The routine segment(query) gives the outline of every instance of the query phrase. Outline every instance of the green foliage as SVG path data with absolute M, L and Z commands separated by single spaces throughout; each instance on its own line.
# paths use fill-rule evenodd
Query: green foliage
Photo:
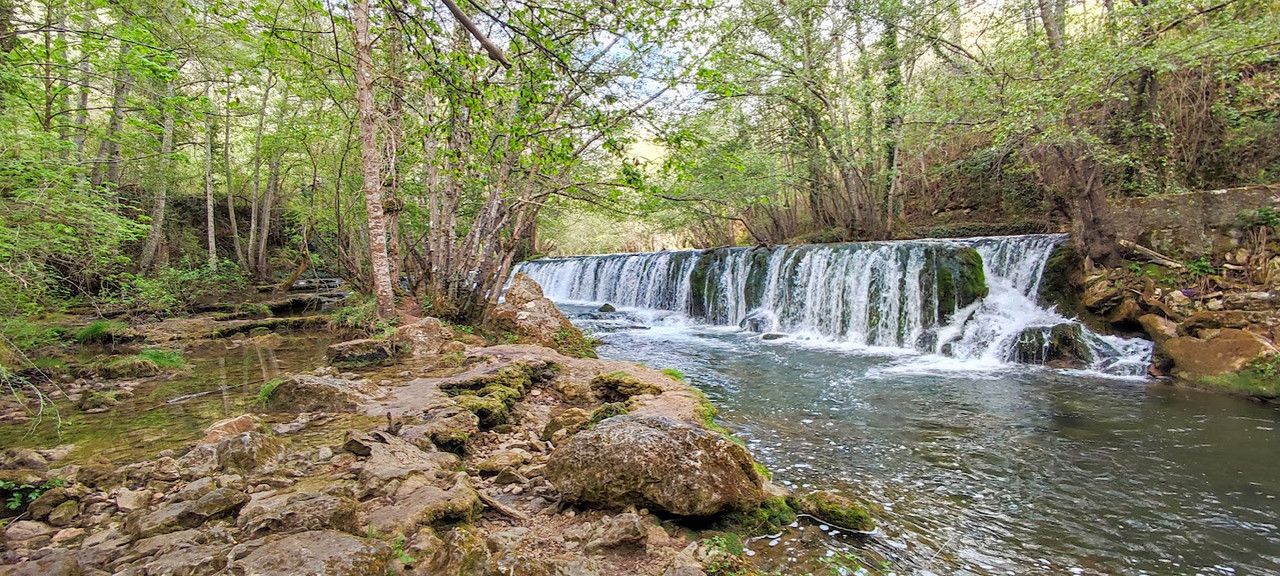
M 1253 226 L 1273 228 L 1280 227 L 1280 212 L 1269 206 L 1265 206 L 1257 209 L 1243 211 L 1238 218 L 1242 225 L 1246 227 L 1255 227 Z
M 54 487 L 62 487 L 65 483 L 61 478 L 55 477 L 37 485 L 23 483 L 21 484 L 9 481 L 0 480 L 0 497 L 4 502 L 6 508 L 10 510 L 19 510 L 37 499 L 45 492 Z
M 797 516 L 795 512 L 783 497 L 776 497 L 765 501 L 753 510 L 733 512 L 725 516 L 724 521 L 733 530 L 749 536 L 755 536 L 778 533 L 786 526 L 796 521 Z
M 331 325 L 335 328 L 368 337 L 387 334 L 393 332 L 398 322 L 397 318 L 383 319 L 378 316 L 376 299 L 368 296 L 358 296 L 354 295 L 345 301 L 343 305 L 335 310 L 330 319 Z
M 199 304 L 214 302 L 244 291 L 247 286 L 247 279 L 240 268 L 232 262 L 223 261 L 215 271 L 207 267 L 182 268 L 160 267 L 148 275 L 124 274 L 121 302 L 133 309 L 161 316 L 168 316 L 191 311 Z
M 1201 257 L 1194 261 L 1186 263 L 1186 267 L 1191 276 L 1197 278 L 1212 275 L 1217 273 L 1217 269 L 1207 257 Z
M 276 378 L 269 381 L 262 386 L 259 391 L 256 398 L 257 403 L 264 406 L 270 403 L 272 397 L 275 391 L 284 380 L 283 378 Z
M 73 339 L 82 344 L 101 344 L 112 343 L 126 335 L 129 330 L 129 326 L 121 322 L 102 320 L 95 320 L 77 332 Z

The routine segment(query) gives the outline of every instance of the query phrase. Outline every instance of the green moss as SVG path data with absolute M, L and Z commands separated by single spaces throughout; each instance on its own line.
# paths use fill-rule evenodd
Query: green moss
M 160 368 L 164 369 L 179 368 L 185 366 L 186 362 L 180 352 L 173 350 L 148 348 L 141 351 L 137 356 L 150 361 Z
M 740 511 L 727 514 L 724 518 L 727 527 L 735 532 L 740 532 L 749 536 L 757 536 L 765 534 L 774 534 L 781 531 L 783 527 L 794 522 L 797 514 L 784 497 L 777 497 L 765 501 L 757 507 L 747 511 Z
M 624 371 L 619 371 L 600 375 L 592 379 L 590 387 L 604 402 L 623 402 L 634 396 L 645 394 L 661 394 L 662 390 L 658 386 L 644 382 Z
M 950 270 L 943 268 L 939 268 L 936 273 L 937 287 L 937 317 L 944 322 L 949 322 L 956 309 L 956 299 L 955 282 L 952 274 Z
M 849 530 L 868 532 L 874 530 L 875 525 L 870 515 L 865 508 L 842 496 L 829 492 L 812 492 L 801 497 L 789 499 L 789 504 L 796 510 L 816 517 L 835 526 Z
M 124 356 L 100 360 L 93 365 L 93 372 L 100 377 L 109 379 L 116 378 L 130 378 L 150 376 L 161 372 L 161 367 L 151 360 L 141 356 Z
M 462 394 L 455 397 L 455 401 L 463 408 L 471 412 L 477 416 L 482 427 L 487 429 L 505 423 L 509 416 L 509 407 L 499 399 L 489 396 L 479 396 L 472 394 Z
M 979 299 L 986 297 L 989 293 L 981 256 L 975 248 L 965 248 L 959 251 L 958 258 L 961 263 L 959 274 L 960 281 L 959 288 L 960 306 L 966 306 Z
M 257 395 L 257 403 L 261 405 L 267 405 L 270 401 L 275 391 L 284 380 L 283 378 L 276 378 L 264 384 Z
M 770 470 L 764 465 L 758 462 L 753 461 L 753 466 L 755 470 L 763 479 L 768 480 L 772 480 L 772 474 Z
M 101 320 L 96 320 L 76 332 L 74 339 L 81 344 L 94 343 L 112 343 L 126 336 L 129 330 L 128 326 L 120 322 Z
M 607 403 L 592 411 L 589 426 L 592 426 L 610 417 L 628 414 L 629 410 L 625 403 Z
M 571 326 L 561 326 L 553 337 L 556 349 L 566 355 L 583 358 L 598 358 L 595 349 L 600 341 L 588 337 L 579 330 Z
M 1205 377 L 1195 383 L 1207 388 L 1235 394 L 1268 400 L 1280 398 L 1280 354 L 1269 357 L 1255 359 L 1239 372 Z
M 674 379 L 681 382 L 685 382 L 685 377 L 682 371 L 678 369 L 674 368 L 666 368 L 661 370 L 661 372 Z
M 117 405 L 119 401 L 114 393 L 91 390 L 87 390 L 81 396 L 75 406 L 81 410 L 94 410 L 111 407 Z

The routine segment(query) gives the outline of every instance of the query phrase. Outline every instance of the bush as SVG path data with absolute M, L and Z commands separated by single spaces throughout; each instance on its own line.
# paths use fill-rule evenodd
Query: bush
M 332 315 L 330 321 L 334 328 L 347 331 L 366 336 L 376 336 L 388 333 L 395 328 L 396 323 L 395 319 L 383 319 L 378 317 L 376 299 L 368 296 L 352 296 L 346 300 L 344 305 L 336 309 Z
M 125 275 L 121 303 L 134 309 L 162 316 L 168 316 L 192 311 L 198 303 L 218 300 L 243 291 L 249 285 L 243 272 L 234 262 L 223 261 L 215 272 L 207 267 L 183 268 L 161 267 L 146 276 L 134 275 Z

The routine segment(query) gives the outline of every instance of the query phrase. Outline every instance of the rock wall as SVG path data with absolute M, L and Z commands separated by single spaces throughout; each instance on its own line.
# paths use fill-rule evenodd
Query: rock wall
M 1234 248 L 1241 242 L 1244 232 L 1239 225 L 1239 216 L 1242 212 L 1268 206 L 1280 210 L 1280 185 L 1268 185 L 1199 192 L 1168 196 L 1123 199 L 1111 203 L 1119 237 L 1142 245 L 1176 258 L 1193 258 L 1203 255 L 1224 253 Z

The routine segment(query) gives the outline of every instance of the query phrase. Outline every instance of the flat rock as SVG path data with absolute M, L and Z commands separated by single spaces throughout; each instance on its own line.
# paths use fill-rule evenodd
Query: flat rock
M 54 553 L 36 560 L 27 560 L 14 565 L 0 566 L 0 576 L 78 576 L 82 574 L 80 564 L 77 559 L 64 553 Z
M 251 414 L 244 414 L 239 416 L 218 421 L 207 427 L 204 431 L 204 437 L 197 444 L 202 445 L 215 444 L 233 436 L 256 429 L 261 419 Z
M 380 396 L 381 392 L 378 386 L 366 380 L 352 380 L 331 377 L 301 374 L 290 376 L 279 383 L 272 393 L 267 405 L 272 410 L 299 412 L 355 412 L 360 405 Z
M 287 492 L 256 495 L 242 508 L 236 523 L 251 535 L 321 530 L 334 530 L 351 533 L 357 533 L 356 514 L 356 502 L 350 498 L 322 493 Z
M 384 543 L 334 531 L 309 531 L 287 536 L 259 547 L 247 556 L 232 563 L 227 570 L 232 574 L 239 576 L 363 576 L 388 574 L 391 548 Z
M 554 484 L 567 502 L 614 507 L 632 505 L 684 516 L 710 516 L 726 510 L 753 508 L 766 498 L 764 484 L 747 450 L 726 437 L 695 425 L 659 416 L 632 414 L 608 418 L 592 429 L 579 432 L 552 454 L 546 466 L 546 478 Z

